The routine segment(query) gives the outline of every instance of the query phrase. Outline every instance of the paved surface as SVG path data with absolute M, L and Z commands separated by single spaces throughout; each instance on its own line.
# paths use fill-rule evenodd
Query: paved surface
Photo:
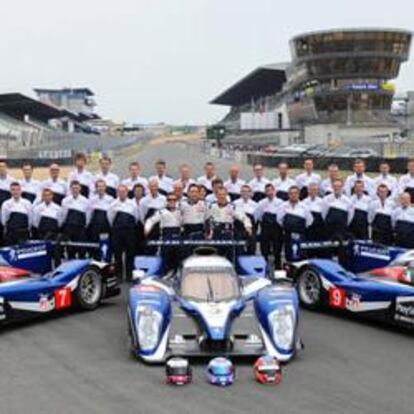
M 377 414 L 412 414 L 414 410 L 414 364 L 413 359 L 414 337 L 367 322 L 362 323 L 330 315 L 307 312 L 302 312 L 301 329 L 306 349 L 300 357 L 284 368 L 283 384 L 276 388 L 257 385 L 253 380 L 249 363 L 237 364 L 237 380 L 233 387 L 225 389 L 214 388 L 204 382 L 203 365 L 197 365 L 194 370 L 194 385 L 182 388 L 172 388 L 163 384 L 163 367 L 147 367 L 129 357 L 126 341 L 125 295 L 112 300 L 95 312 L 87 313 L 75 313 L 4 330 L 0 334 L 0 413 L 77 413 L 139 413 L 261 413 L 306 414 L 310 413 Z M 172 164 L 178 164 L 180 159 L 198 166 L 206 159 L 178 144 L 172 146 L 151 146 L 138 156 L 146 168 L 158 157 L 163 157 Z

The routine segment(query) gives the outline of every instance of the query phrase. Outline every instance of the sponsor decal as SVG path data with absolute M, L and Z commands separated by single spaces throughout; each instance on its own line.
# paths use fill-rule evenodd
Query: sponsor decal
M 359 245 L 355 244 L 353 248 L 353 252 L 355 256 L 359 256 L 384 260 L 391 260 L 390 254 L 390 250 L 387 248 L 377 246 L 365 245 Z
M 405 302 L 401 302 L 397 300 L 394 318 L 396 321 L 414 324 L 414 299 L 413 301 Z
M 329 289 L 329 306 L 333 308 L 340 309 L 345 309 L 346 305 L 346 297 L 345 290 L 341 288 L 333 287 Z
M 71 290 L 69 287 L 64 287 L 66 288 L 57 289 L 54 294 L 55 302 L 55 309 L 58 310 L 64 309 L 70 307 L 72 303 Z
M 352 294 L 351 297 L 347 298 L 346 299 L 346 308 L 352 311 L 357 311 L 360 309 L 361 305 L 361 296 L 357 294 Z

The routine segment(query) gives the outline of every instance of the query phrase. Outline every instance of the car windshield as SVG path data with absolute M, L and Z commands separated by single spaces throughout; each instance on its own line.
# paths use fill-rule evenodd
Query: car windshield
M 236 276 L 231 268 L 212 268 L 208 269 L 204 268 L 186 268 L 183 272 L 181 287 L 181 296 L 186 299 L 203 302 L 212 302 L 227 301 L 235 299 L 240 296 L 240 291 Z

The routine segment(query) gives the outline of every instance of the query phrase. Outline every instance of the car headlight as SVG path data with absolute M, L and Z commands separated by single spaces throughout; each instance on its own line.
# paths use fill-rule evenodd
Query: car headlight
M 273 339 L 275 343 L 280 349 L 288 351 L 292 348 L 294 338 L 295 326 L 295 319 L 296 317 L 294 307 L 290 304 L 279 307 L 272 312 L 271 312 L 268 317 L 271 330 L 273 334 Z
M 139 345 L 141 350 L 145 351 L 149 351 L 154 349 L 157 345 L 159 339 L 160 331 L 161 327 L 162 317 L 161 313 L 147 306 L 142 306 L 144 307 L 139 308 L 137 314 L 137 323 L 138 339 Z

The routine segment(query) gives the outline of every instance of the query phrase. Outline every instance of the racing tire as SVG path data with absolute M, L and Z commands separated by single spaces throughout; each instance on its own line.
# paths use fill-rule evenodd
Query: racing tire
M 301 269 L 297 278 L 297 290 L 299 299 L 301 306 L 307 309 L 316 309 L 320 307 L 322 303 L 322 297 L 323 291 L 322 284 L 320 276 L 316 270 L 312 267 L 306 267 Z
M 79 279 L 78 286 L 74 293 L 75 302 L 81 310 L 86 310 L 88 311 L 96 309 L 99 305 L 104 293 L 104 288 L 103 284 L 102 277 L 100 270 L 95 267 L 88 267 L 82 274 Z

